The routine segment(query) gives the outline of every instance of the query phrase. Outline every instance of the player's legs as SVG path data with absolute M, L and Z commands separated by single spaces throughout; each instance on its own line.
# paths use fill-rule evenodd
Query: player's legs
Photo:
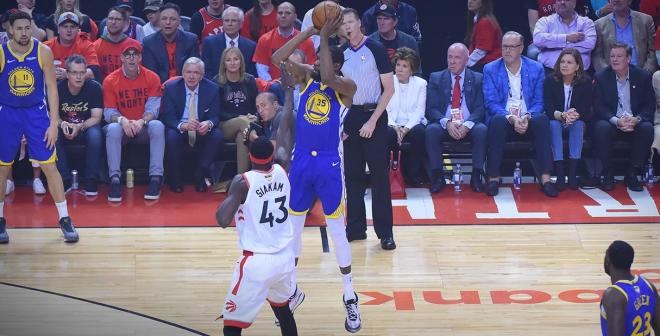
M 271 308 L 279 322 L 280 329 L 283 336 L 298 336 L 297 327 L 294 316 L 289 307 L 288 303 L 277 306 L 271 304 Z
M 8 177 L 10 176 L 13 162 L 20 145 L 22 130 L 22 125 L 18 117 L 22 111 L 6 106 L 0 106 L 0 196 L 0 243 L 7 243 L 9 239 L 6 229 L 6 222 L 4 218 L 4 205 L 6 186 Z
M 272 278 L 273 282 L 268 293 L 268 301 L 277 319 L 282 335 L 291 336 L 297 335 L 297 328 L 293 314 L 294 309 L 304 300 L 304 293 L 298 290 L 295 281 L 295 270 L 292 266 L 291 253 L 286 256 L 287 252 L 283 252 L 281 257 L 273 256 L 271 264 L 274 265 L 281 264 L 277 269 L 283 270 Z M 295 297 L 298 293 L 302 294 L 302 298 L 292 310 L 292 305 L 291 298 Z
M 263 255 L 253 255 L 250 253 L 245 253 L 238 261 L 233 273 L 232 280 L 226 297 L 222 315 L 225 327 L 233 327 L 243 329 L 247 328 L 253 323 L 257 316 L 262 305 L 268 296 L 269 287 L 267 281 L 270 272 L 272 272 L 273 266 L 268 264 Z M 230 333 L 235 329 L 229 328 Z
M 5 244 L 9 242 L 9 238 L 8 234 L 6 230 L 6 221 L 4 217 L 4 211 L 5 187 L 7 179 L 11 171 L 11 165 L 0 165 L 0 244 Z
M 313 187 L 313 181 L 310 177 L 310 157 L 308 153 L 298 152 L 292 161 L 289 173 L 289 179 L 291 187 L 289 206 L 289 218 L 293 224 L 294 232 L 294 238 L 293 247 L 296 258 L 300 257 L 302 246 L 302 234 L 307 213 L 309 210 L 315 197 L 315 193 Z

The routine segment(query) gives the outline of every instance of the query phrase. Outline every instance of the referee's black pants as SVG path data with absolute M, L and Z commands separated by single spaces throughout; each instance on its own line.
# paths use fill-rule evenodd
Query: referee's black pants
M 357 105 L 350 108 L 344 122 L 344 132 L 349 136 L 344 142 L 344 163 L 347 198 L 347 223 L 346 232 L 348 237 L 364 235 L 367 229 L 365 206 L 364 200 L 367 183 L 365 171 L 365 162 L 369 167 L 371 182 L 372 208 L 374 228 L 379 239 L 393 238 L 392 228 L 393 224 L 391 196 L 388 169 L 388 136 L 387 113 L 383 112 L 377 123 L 371 138 L 364 138 L 359 135 L 359 130 L 369 119 L 373 113 L 373 109 Z

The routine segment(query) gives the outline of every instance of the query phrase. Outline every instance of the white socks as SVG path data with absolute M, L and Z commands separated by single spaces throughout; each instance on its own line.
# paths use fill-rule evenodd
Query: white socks
M 60 219 L 64 217 L 68 217 L 69 216 L 67 207 L 67 203 L 66 200 L 64 201 L 59 203 L 55 203 L 58 212 L 59 218 Z
M 345 301 L 349 301 L 356 298 L 355 296 L 355 292 L 352 283 L 352 273 L 347 273 L 349 274 L 342 274 L 343 285 L 344 289 L 344 299 Z

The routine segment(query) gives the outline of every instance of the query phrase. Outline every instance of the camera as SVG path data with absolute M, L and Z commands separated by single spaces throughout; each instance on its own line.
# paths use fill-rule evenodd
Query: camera
M 249 137 L 253 130 L 259 137 L 264 136 L 265 136 L 265 132 L 263 126 L 256 122 L 250 122 L 249 127 L 248 127 L 246 132 L 244 141 L 245 145 L 249 146 L 250 145 L 250 141 Z

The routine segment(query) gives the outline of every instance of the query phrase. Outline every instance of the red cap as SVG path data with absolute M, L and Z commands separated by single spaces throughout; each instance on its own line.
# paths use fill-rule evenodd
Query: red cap
M 129 40 L 126 44 L 122 51 L 122 54 L 124 54 L 130 50 L 133 49 L 140 53 L 142 52 L 142 47 L 140 43 L 134 40 Z

